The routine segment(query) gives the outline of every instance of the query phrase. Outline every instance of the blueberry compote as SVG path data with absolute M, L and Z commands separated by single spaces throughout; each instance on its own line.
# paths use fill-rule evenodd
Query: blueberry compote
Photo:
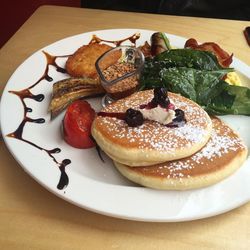
M 139 109 L 146 109 L 148 110 L 153 109 L 159 106 L 164 109 L 166 109 L 166 113 L 169 110 L 174 110 L 175 112 L 175 116 L 171 122 L 165 125 L 165 126 L 170 127 L 178 127 L 182 126 L 186 123 L 185 114 L 183 110 L 179 109 L 175 109 L 175 106 L 169 101 L 167 90 L 164 88 L 160 87 L 154 89 L 154 96 L 150 102 L 149 103 L 140 105 Z M 125 113 L 121 112 L 114 113 L 104 112 L 99 112 L 98 115 L 99 116 L 114 117 L 118 119 L 124 120 L 130 127 L 136 127 L 142 125 L 144 121 L 145 120 L 141 111 L 135 109 L 129 108 Z
M 159 87 L 154 89 L 154 96 L 152 100 L 147 104 L 144 104 L 140 105 L 140 109 L 152 109 L 157 107 L 158 106 L 162 107 L 160 108 L 170 109 L 174 110 L 175 108 L 174 106 L 170 101 L 167 94 L 167 90 L 165 88 Z

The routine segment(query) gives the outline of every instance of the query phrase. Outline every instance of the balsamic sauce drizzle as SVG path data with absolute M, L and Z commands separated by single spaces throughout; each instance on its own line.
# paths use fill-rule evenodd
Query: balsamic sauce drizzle
M 65 159 L 59 162 L 54 155 L 61 152 L 61 148 L 46 149 L 28 140 L 23 137 L 23 129 L 27 123 L 36 123 L 40 124 L 45 123 L 45 119 L 41 118 L 33 119 L 27 115 L 32 112 L 32 109 L 25 104 L 25 99 L 31 99 L 37 102 L 42 102 L 45 96 L 42 94 L 35 95 L 30 91 L 43 80 L 45 80 L 52 83 L 53 79 L 49 74 L 49 66 L 55 67 L 57 72 L 63 73 L 67 73 L 66 69 L 59 66 L 56 62 L 57 58 L 69 57 L 70 55 L 55 56 L 50 54 L 45 51 L 42 51 L 46 58 L 47 63 L 43 74 L 40 79 L 38 79 L 35 83 L 28 87 L 19 91 L 11 90 L 9 92 L 19 97 L 23 106 L 24 110 L 24 114 L 22 122 L 19 125 L 16 130 L 6 135 L 7 137 L 14 138 L 18 140 L 22 141 L 48 154 L 48 155 L 55 163 L 58 167 L 61 173 L 59 181 L 56 187 L 60 190 L 64 189 L 68 186 L 69 182 L 69 178 L 65 170 L 66 166 L 71 163 L 71 159 Z M 140 38 L 140 33 L 136 33 L 131 36 L 121 40 L 116 41 L 112 41 L 104 40 L 94 35 L 89 43 L 90 44 L 95 43 L 99 43 L 103 42 L 112 43 L 116 46 L 120 45 L 124 42 L 128 40 L 135 46 L 136 44 L 136 40 Z M 101 156 L 99 147 L 96 147 L 98 154 L 102 161 L 104 160 Z
M 27 115 L 32 112 L 32 109 L 25 104 L 25 99 L 31 99 L 37 102 L 42 102 L 45 96 L 42 94 L 35 95 L 30 91 L 43 80 L 50 82 L 54 80 L 49 74 L 49 67 L 50 65 L 55 67 L 57 71 L 62 73 L 66 73 L 66 70 L 57 65 L 56 59 L 60 57 L 68 57 L 66 56 L 53 56 L 44 51 L 43 52 L 47 61 L 45 71 L 40 79 L 30 86 L 24 89 L 17 91 L 11 90 L 8 92 L 18 96 L 22 103 L 24 110 L 24 114 L 22 122 L 20 123 L 18 127 L 14 132 L 7 134 L 8 137 L 14 138 L 22 141 L 29 144 L 34 147 L 38 149 L 47 153 L 49 157 L 51 157 L 58 167 L 61 173 L 60 179 L 57 187 L 60 191 L 68 186 L 69 180 L 68 176 L 65 170 L 66 166 L 71 163 L 71 160 L 65 159 L 61 162 L 57 161 L 54 155 L 61 152 L 61 148 L 46 149 L 28 140 L 23 137 L 23 130 L 27 122 L 28 123 L 36 123 L 40 124 L 45 123 L 45 119 L 41 118 L 33 119 Z
M 91 41 L 90 40 L 89 44 L 95 43 L 99 43 L 103 42 L 108 43 L 112 43 L 116 46 L 119 46 L 124 42 L 128 40 L 135 46 L 136 46 L 136 42 L 140 37 L 140 33 L 137 33 L 133 34 L 133 35 L 123 39 L 114 41 L 108 40 L 106 40 L 102 39 L 95 35 L 93 35 Z

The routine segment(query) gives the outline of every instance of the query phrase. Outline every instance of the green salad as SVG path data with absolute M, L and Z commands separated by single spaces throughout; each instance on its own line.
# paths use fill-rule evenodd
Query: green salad
M 140 90 L 149 89 L 162 86 L 173 92 L 178 93 L 194 101 L 204 108 L 209 114 L 221 115 L 228 114 L 233 114 L 250 115 L 250 89 L 246 87 L 240 86 L 230 85 L 223 80 L 227 73 L 234 71 L 234 68 L 225 68 L 220 65 L 215 55 L 211 52 L 191 49 L 173 49 L 167 50 L 159 54 L 152 58 L 146 58 L 144 67 L 140 81 Z

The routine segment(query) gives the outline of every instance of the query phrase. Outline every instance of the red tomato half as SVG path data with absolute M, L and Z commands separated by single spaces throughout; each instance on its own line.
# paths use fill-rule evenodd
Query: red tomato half
M 91 138 L 91 126 L 93 121 L 95 117 L 95 112 L 87 101 L 79 100 L 77 100 L 68 106 L 63 122 L 63 126 L 64 140 L 70 145 L 77 148 L 90 148 L 96 145 L 94 142 Z

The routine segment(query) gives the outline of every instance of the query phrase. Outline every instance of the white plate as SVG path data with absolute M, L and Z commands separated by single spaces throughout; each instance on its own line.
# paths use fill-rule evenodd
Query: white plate
M 34 94 L 42 94 L 46 97 L 41 103 L 30 99 L 25 99 L 26 105 L 33 109 L 26 115 L 34 119 L 45 118 L 45 123 L 26 123 L 23 130 L 23 138 L 45 149 L 61 148 L 61 153 L 53 154 L 55 161 L 44 150 L 40 150 L 27 142 L 5 136 L 15 131 L 21 123 L 25 112 L 20 98 L 16 95 L 7 91 L 13 90 L 18 91 L 33 85 L 43 74 L 46 64 L 46 60 L 42 50 L 54 55 L 67 55 L 72 53 L 80 46 L 89 42 L 94 33 L 103 39 L 116 40 L 129 36 L 139 30 L 122 29 L 123 30 L 109 30 L 95 31 L 67 38 L 46 47 L 29 57 L 15 72 L 10 79 L 2 95 L 1 108 L 1 124 L 3 137 L 10 151 L 18 162 L 32 177 L 49 190 L 58 196 L 81 207 L 98 213 L 121 218 L 143 221 L 155 221 L 166 222 L 191 220 L 213 216 L 228 211 L 250 201 L 250 160 L 248 159 L 245 163 L 235 174 L 223 181 L 210 187 L 191 191 L 160 191 L 138 186 L 128 181 L 117 172 L 109 159 L 105 157 L 105 164 L 100 160 L 95 149 L 81 150 L 72 148 L 64 142 L 60 134 L 60 126 L 63 114 L 51 121 L 47 110 L 51 95 L 53 82 L 67 77 L 66 74 L 58 73 L 53 66 L 49 66 L 49 75 L 53 78 L 52 82 L 43 80 L 30 90 Z M 239 132 L 250 148 L 250 136 L 248 132 L 250 118 L 242 116 L 227 116 L 223 118 Z M 67 187 L 61 190 L 57 188 L 61 173 L 56 162 L 60 162 L 64 159 L 70 159 L 71 163 L 66 166 L 66 172 L 70 182 Z M 249 82 L 250 74 L 250 68 L 239 60 L 234 59 L 233 67 L 245 74 Z M 186 39 L 168 34 L 171 44 L 182 48 Z M 148 40 L 154 31 L 140 30 L 141 37 L 137 43 L 139 45 Z M 96 110 L 100 109 L 100 99 L 92 99 L 91 103 Z M 60 58 L 56 61 L 63 66 L 66 58 Z

